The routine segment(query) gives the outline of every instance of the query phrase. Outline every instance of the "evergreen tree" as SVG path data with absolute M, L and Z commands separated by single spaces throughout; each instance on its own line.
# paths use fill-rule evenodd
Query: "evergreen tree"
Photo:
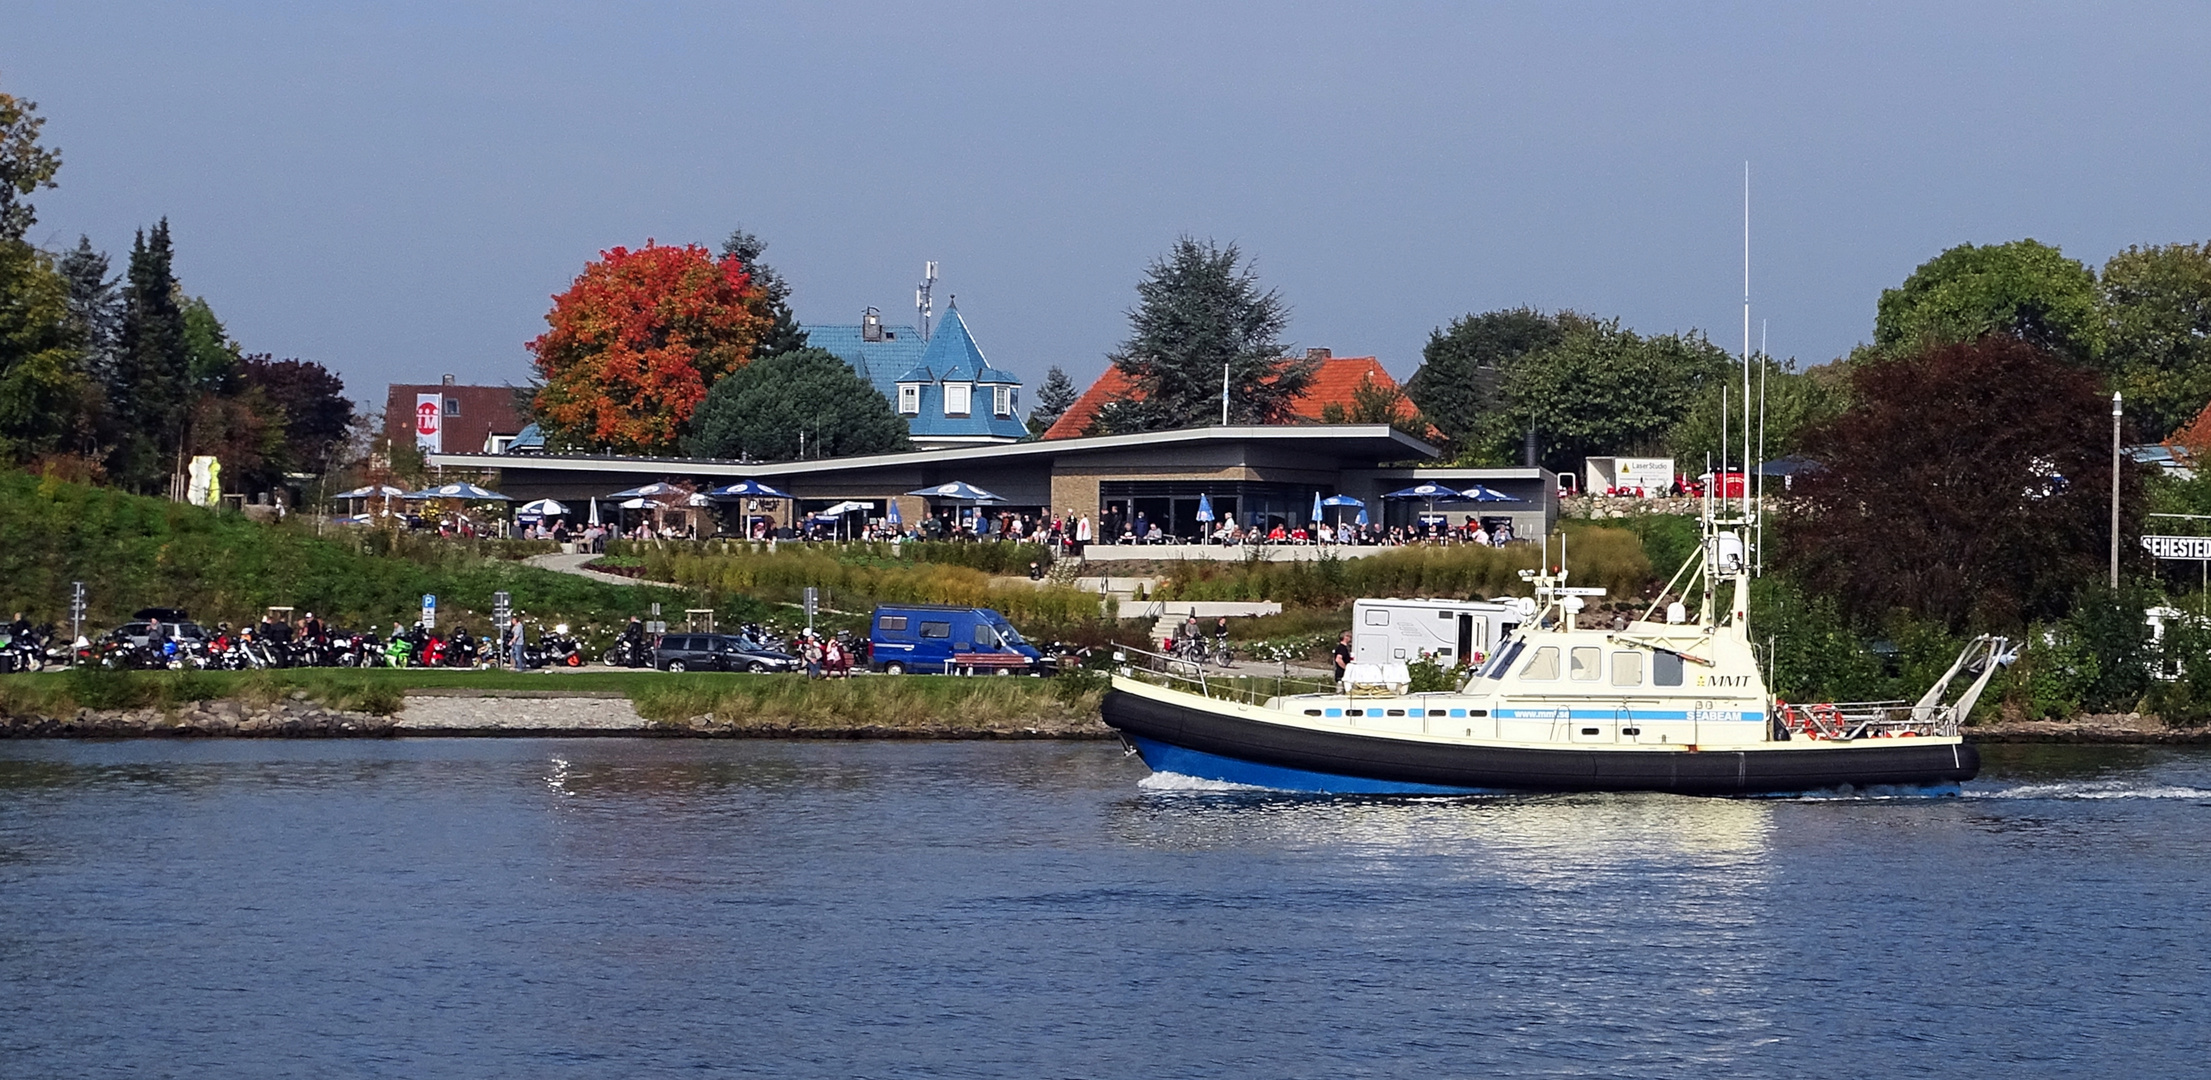
M 699 457 L 781 461 L 799 458 L 802 432 L 805 458 L 838 457 L 908 449 L 907 425 L 892 410 L 888 401 L 841 359 L 823 349 L 807 348 L 759 359 L 715 382 L 694 418 L 685 451 Z
M 1423 351 L 1423 366 L 1406 382 L 1405 393 L 1449 441 L 1452 451 L 1463 451 L 1485 440 L 1487 419 L 1504 405 L 1501 394 L 1505 370 L 1520 357 L 1557 345 L 1563 336 L 1558 320 L 1530 307 L 1461 316 L 1444 328 L 1434 330 Z
M 756 358 L 807 348 L 807 335 L 797 322 L 788 304 L 790 286 L 775 269 L 761 260 L 767 246 L 767 242 L 739 227 L 722 245 L 722 254 L 727 257 L 735 257 L 747 272 L 760 298 L 757 311 L 770 322 L 755 350 Z
M 191 404 L 191 357 L 187 342 L 185 317 L 172 267 L 172 250 L 168 226 L 164 218 L 149 235 L 143 231 L 136 236 L 127 274 L 115 369 L 107 391 L 112 417 L 120 429 L 109 472 L 120 484 L 143 491 L 157 489 L 180 464 L 183 435 Z
M 70 326 L 79 343 L 85 373 L 97 383 L 105 384 L 113 370 L 122 317 L 122 305 L 117 281 L 109 276 L 110 261 L 107 255 L 94 249 L 86 236 L 80 236 L 79 244 L 56 259 L 56 269 L 65 282 Z
M 1230 422 L 1249 424 L 1287 423 L 1294 415 L 1293 405 L 1310 385 L 1319 362 L 1285 357 L 1280 337 L 1287 324 L 1288 310 L 1274 290 L 1263 291 L 1235 244 L 1221 246 L 1183 236 L 1165 257 L 1154 261 L 1137 287 L 1139 305 L 1129 312 L 1131 336 L 1109 359 L 1134 385 L 1135 393 L 1104 408 L 1093 428 L 1110 434 L 1198 427 L 1219 422 L 1224 369 L 1228 377 Z
M 1041 435 L 1060 419 L 1079 397 L 1079 392 L 1063 369 L 1056 365 L 1050 367 L 1043 382 L 1035 392 L 1035 405 L 1026 421 L 1027 428 L 1032 435 Z

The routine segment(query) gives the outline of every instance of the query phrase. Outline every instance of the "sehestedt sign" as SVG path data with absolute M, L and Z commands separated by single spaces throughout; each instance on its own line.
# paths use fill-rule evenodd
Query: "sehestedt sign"
M 2211 536 L 2182 536 L 2146 535 L 2141 538 L 2143 547 L 2157 558 L 2174 560 L 2211 561 Z

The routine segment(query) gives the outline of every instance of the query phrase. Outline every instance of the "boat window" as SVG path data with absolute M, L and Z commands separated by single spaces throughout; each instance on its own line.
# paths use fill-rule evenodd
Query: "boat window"
M 950 622 L 939 622 L 925 621 L 920 624 L 920 636 L 925 639 L 946 639 L 950 637 Z
M 1622 651 L 1613 653 L 1611 684 L 1617 686 L 1638 686 L 1642 683 L 1643 666 L 1641 653 L 1632 651 Z
M 1570 649 L 1570 670 L 1572 679 L 1578 681 L 1593 681 L 1601 677 L 1602 649 L 1591 646 L 1581 646 Z
M 1660 686 L 1681 686 L 1683 682 L 1683 667 L 1680 655 L 1672 652 L 1658 651 L 1653 653 L 1653 664 L 1654 684 Z
M 1515 641 L 1510 643 L 1490 659 L 1480 672 L 1478 677 L 1494 679 L 1502 677 L 1512 666 L 1519 656 L 1524 647 L 1523 643 Z
M 1535 680 L 1556 680 L 1559 676 L 1559 650 L 1554 646 L 1546 646 L 1538 648 L 1521 673 L 1521 678 Z
M 1385 609 L 1368 609 L 1363 615 L 1365 625 L 1379 626 L 1390 625 L 1390 612 Z

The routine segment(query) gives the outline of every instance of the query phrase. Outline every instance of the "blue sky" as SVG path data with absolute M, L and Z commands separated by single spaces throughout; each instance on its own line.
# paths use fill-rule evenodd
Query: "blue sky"
M 551 296 L 603 247 L 719 239 L 739 223 L 766 237 L 802 320 L 854 322 L 867 304 L 907 322 L 922 261 L 933 258 L 991 360 L 1033 382 L 1053 363 L 1088 381 L 1120 337 L 1141 269 L 1181 232 L 1239 243 L 1293 308 L 1292 341 L 1381 359 L 1408 376 L 1431 329 L 1462 313 L 1523 304 L 1612 314 L 1649 333 L 1701 327 L 1731 350 L 1740 338 L 1740 171 L 1753 162 L 1754 300 L 1775 354 L 1820 363 L 1870 336 L 1876 296 L 1947 245 L 2036 237 L 2094 265 L 2128 244 L 2211 240 L 2211 83 L 2202 60 L 2211 14 L 2203 5 L 1464 3 L 1328 5 L 1040 4 L 105 3 L 0 1 L 0 88 L 37 101 L 66 163 L 32 238 L 58 248 L 85 234 L 121 260 L 135 228 L 169 217 L 187 290 L 207 297 L 247 349 L 326 362 L 370 401 L 387 381 L 520 382 Z

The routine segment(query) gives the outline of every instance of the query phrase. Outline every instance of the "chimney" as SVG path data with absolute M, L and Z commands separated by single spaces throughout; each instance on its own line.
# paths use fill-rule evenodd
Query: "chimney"
M 861 327 L 863 342 L 882 342 L 885 337 L 879 314 L 874 308 L 864 310 Z
M 455 376 L 449 373 L 442 376 L 442 385 L 447 386 L 451 386 L 455 384 Z
M 1319 361 L 1332 358 L 1332 350 L 1328 348 L 1307 348 L 1306 353 L 1306 359 Z

